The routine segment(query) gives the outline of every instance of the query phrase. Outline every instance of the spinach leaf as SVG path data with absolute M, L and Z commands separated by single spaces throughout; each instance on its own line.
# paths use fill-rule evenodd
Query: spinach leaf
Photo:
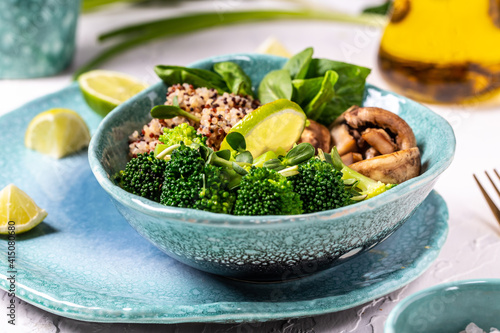
M 354 77 L 361 78 L 363 81 L 370 74 L 371 70 L 368 68 L 356 65 L 343 62 L 335 61 L 327 59 L 317 58 L 319 59 L 312 59 L 308 70 L 306 78 L 312 78 L 317 77 L 324 76 L 328 70 L 336 71 L 339 75 L 339 83 L 346 77 Z
M 227 83 L 217 74 L 207 70 L 177 66 L 157 65 L 154 70 L 157 75 L 161 78 L 166 85 L 172 85 L 185 83 L 192 84 L 195 88 L 202 87 L 212 88 L 216 89 L 219 93 L 228 92 Z
M 262 104 L 268 103 L 282 98 L 290 100 L 293 92 L 292 81 L 290 77 L 290 73 L 284 69 L 276 70 L 269 73 L 264 77 L 259 86 L 258 91 L 259 99 Z
M 350 104 L 338 96 L 334 96 L 334 98 L 328 102 L 323 106 L 323 110 L 321 112 L 321 116 L 317 121 L 322 124 L 328 127 L 332 122 L 349 108 L 353 105 L 360 105 L 358 104 Z
M 339 75 L 334 70 L 330 70 L 326 72 L 326 73 L 321 84 L 321 88 L 313 99 L 304 107 L 304 111 L 310 119 L 317 120 L 321 115 L 324 111 L 325 103 L 329 102 L 335 95 L 335 91 L 334 87 L 339 77 Z
M 317 78 L 307 79 L 297 79 L 292 81 L 293 89 L 293 96 L 292 100 L 301 106 L 306 105 L 316 96 L 320 89 L 323 81 L 322 76 Z
M 191 119 L 196 122 L 200 122 L 200 119 L 194 115 L 185 111 L 178 106 L 172 105 L 157 105 L 151 109 L 150 113 L 153 118 L 164 119 L 169 119 L 173 118 L 177 116 L 183 117 Z M 175 103 L 175 98 L 174 101 Z
M 335 96 L 325 105 L 321 115 L 318 119 L 319 122 L 327 126 L 340 114 L 353 105 L 361 105 L 363 98 L 366 78 L 369 74 L 371 70 L 368 68 L 351 64 L 325 59 L 313 59 L 310 64 L 308 69 L 307 78 L 312 78 L 324 76 L 328 70 L 334 70 L 338 75 L 338 79 L 335 85 Z
M 288 70 L 292 79 L 305 79 L 307 74 L 309 65 L 312 59 L 313 52 L 313 48 L 309 47 L 301 52 L 296 54 L 289 59 L 285 64 L 283 68 L 284 69 Z
M 251 80 L 245 72 L 236 63 L 230 62 L 222 62 L 216 63 L 213 67 L 215 72 L 219 74 L 223 79 L 232 93 L 246 96 L 247 95 L 254 96 L 252 89 L 252 84 Z

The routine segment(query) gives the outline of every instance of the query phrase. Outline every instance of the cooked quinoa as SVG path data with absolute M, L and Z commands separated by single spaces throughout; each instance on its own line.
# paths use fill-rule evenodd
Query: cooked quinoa
M 198 123 L 183 117 L 177 117 L 170 119 L 152 119 L 148 124 L 144 126 L 141 132 L 135 131 L 129 138 L 129 147 L 131 156 L 135 156 L 138 154 L 153 151 L 158 143 L 158 138 L 163 132 L 163 128 L 172 128 L 182 123 L 188 123 L 197 129 L 197 132 L 207 137 L 207 145 L 213 149 L 218 150 L 223 140 L 230 129 L 246 115 L 251 112 L 260 105 L 259 101 L 254 99 L 250 96 L 241 96 L 230 93 L 219 94 L 215 89 L 203 88 L 195 88 L 191 85 L 185 83 L 175 85 L 168 88 L 165 105 L 173 105 L 175 96 L 177 97 L 178 106 L 202 120 Z

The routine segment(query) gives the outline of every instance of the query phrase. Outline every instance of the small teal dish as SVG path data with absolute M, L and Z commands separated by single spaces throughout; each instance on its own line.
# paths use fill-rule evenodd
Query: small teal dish
M 430 192 L 439 175 L 450 165 L 454 154 L 455 142 L 453 131 L 445 120 L 422 105 L 390 92 L 367 85 L 364 105 L 383 107 L 397 113 L 408 122 L 414 131 L 422 153 L 423 172 L 420 176 L 404 183 L 377 197 L 348 207 L 316 213 L 291 216 L 235 216 L 188 209 L 164 206 L 125 191 L 113 182 L 112 175 L 124 168 L 128 160 L 128 136 L 135 130 L 139 129 L 151 119 L 149 112 L 152 107 L 165 102 L 166 86 L 159 82 L 118 107 L 103 120 L 92 139 L 89 148 L 89 162 L 94 175 L 105 191 L 109 193 L 118 210 L 139 233 L 170 256 L 192 267 L 211 273 L 246 280 L 280 281 L 309 275 L 342 263 L 366 251 L 387 238 L 409 218 Z M 256 87 L 267 72 L 282 67 L 286 59 L 267 55 L 245 54 L 234 54 L 210 58 L 191 65 L 196 68 L 211 69 L 214 63 L 225 61 L 235 61 L 251 78 Z
M 76 25 L 80 7 L 80 0 L 0 0 L 0 79 L 17 79 L 41 77 L 53 75 L 65 69 L 71 62 L 75 47 L 75 37 Z
M 463 331 L 469 323 L 473 322 L 488 333 L 491 327 L 500 328 L 500 279 L 486 279 L 484 280 L 469 280 L 457 281 L 436 286 L 418 292 L 401 301 L 391 312 L 385 324 L 385 333 L 418 333 L 422 332 L 431 333 L 457 333 Z

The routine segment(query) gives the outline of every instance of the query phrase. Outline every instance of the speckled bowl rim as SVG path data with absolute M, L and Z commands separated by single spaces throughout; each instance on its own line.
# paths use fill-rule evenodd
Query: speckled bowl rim
M 400 302 L 393 308 L 388 317 L 384 326 L 384 333 L 397 333 L 395 329 L 395 325 L 397 320 L 401 314 L 405 312 L 406 307 L 418 299 L 437 292 L 451 288 L 463 286 L 468 285 L 485 285 L 498 286 L 500 289 L 500 279 L 491 278 L 489 279 L 475 279 L 461 280 L 449 282 L 430 287 L 417 292 L 407 297 Z
M 111 126 L 114 120 L 119 117 L 122 110 L 134 106 L 135 100 L 154 91 L 164 83 L 158 82 L 117 107 L 104 118 L 92 138 L 89 147 L 89 161 L 91 169 L 100 185 L 107 192 L 117 201 L 127 207 L 145 214 L 159 218 L 222 226 L 243 226 L 248 227 L 253 225 L 291 223 L 304 223 L 304 220 L 315 219 L 333 220 L 355 212 L 360 213 L 367 212 L 374 209 L 381 204 L 395 201 L 409 190 L 414 191 L 437 178 L 452 162 L 455 150 L 456 140 L 452 127 L 446 120 L 422 104 L 416 103 L 420 106 L 419 111 L 427 116 L 434 126 L 442 131 L 450 145 L 443 147 L 440 160 L 432 165 L 422 174 L 378 196 L 366 201 L 349 206 L 315 213 L 296 215 L 240 216 L 208 212 L 192 209 L 166 206 L 130 193 L 115 185 L 109 178 L 100 161 L 100 155 L 97 150 L 99 144 L 103 139 L 103 130 Z M 222 61 L 229 61 L 233 59 L 253 59 L 258 61 L 271 60 L 283 60 L 283 57 L 259 54 L 245 53 L 238 53 L 212 57 L 192 63 L 188 67 L 196 67 Z M 365 90 L 374 89 L 383 93 L 388 93 L 404 100 L 414 102 L 405 97 L 392 92 L 386 91 L 367 83 Z

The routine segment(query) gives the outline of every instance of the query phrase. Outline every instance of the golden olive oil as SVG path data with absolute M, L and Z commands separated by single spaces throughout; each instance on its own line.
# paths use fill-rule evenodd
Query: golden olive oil
M 469 101 L 500 89 L 500 0 L 395 0 L 392 16 L 382 38 L 378 58 L 379 66 L 384 77 L 393 85 L 395 89 L 408 96 L 422 101 L 448 103 Z

